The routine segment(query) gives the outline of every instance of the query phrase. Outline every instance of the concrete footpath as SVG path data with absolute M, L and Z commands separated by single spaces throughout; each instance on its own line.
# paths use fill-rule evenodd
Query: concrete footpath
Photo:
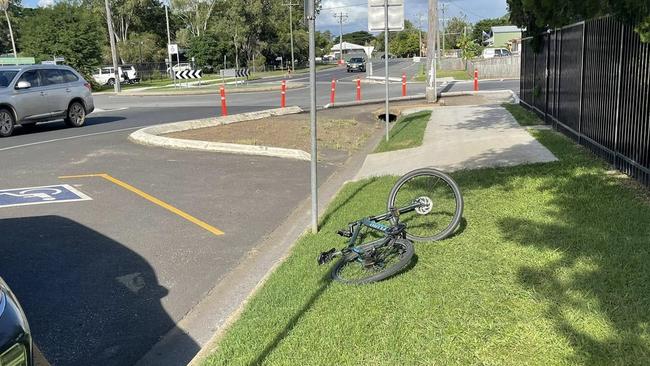
M 472 169 L 497 166 L 510 166 L 522 164 L 547 162 L 558 160 L 553 154 L 529 134 L 526 129 L 520 126 L 508 111 L 499 105 L 438 107 L 432 108 L 432 115 L 425 132 L 422 147 L 368 155 L 361 169 L 356 176 L 356 180 L 372 176 L 391 175 L 401 175 L 418 168 L 427 167 L 434 167 L 447 172 L 464 169 Z

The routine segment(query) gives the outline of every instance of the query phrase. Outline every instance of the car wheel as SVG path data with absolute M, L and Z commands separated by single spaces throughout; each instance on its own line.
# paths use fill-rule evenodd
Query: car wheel
M 113 86 L 115 83 L 115 79 L 112 78 L 108 80 L 107 83 L 108 86 Z
M 12 114 L 9 110 L 5 109 L 0 109 L 0 137 L 8 137 L 12 135 L 14 130 L 15 124 L 14 118 Z
M 76 101 L 71 103 L 68 109 L 65 120 L 66 124 L 71 127 L 80 127 L 84 125 L 86 117 L 86 112 L 84 106 L 79 102 Z

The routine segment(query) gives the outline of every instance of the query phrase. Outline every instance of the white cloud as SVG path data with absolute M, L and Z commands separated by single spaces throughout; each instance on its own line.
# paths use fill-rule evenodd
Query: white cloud
M 327 28 L 339 25 L 339 19 L 334 15 L 341 13 L 346 14 L 347 18 L 343 24 L 345 29 L 346 25 L 355 25 L 355 29 L 360 23 L 367 22 L 367 4 L 362 0 L 324 0 L 322 4 L 322 9 L 317 18 L 318 26 Z
M 39 0 L 38 2 L 38 6 L 41 7 L 49 7 L 54 5 L 55 4 L 55 0 Z

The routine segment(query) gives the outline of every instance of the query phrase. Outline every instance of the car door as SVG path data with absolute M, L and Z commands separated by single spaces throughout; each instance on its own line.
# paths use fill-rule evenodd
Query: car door
M 13 104 L 18 117 L 18 123 L 22 120 L 37 119 L 47 113 L 43 101 L 43 92 L 40 77 L 38 70 L 28 70 L 21 74 L 17 80 L 16 85 L 21 81 L 25 81 L 31 84 L 31 88 L 21 89 L 14 89 L 13 98 Z
M 46 110 L 46 114 L 54 116 L 63 115 L 67 109 L 68 99 L 68 90 L 70 90 L 64 79 L 64 77 L 60 70 L 51 68 L 53 69 L 43 69 L 39 70 L 42 88 L 43 90 L 43 102 Z

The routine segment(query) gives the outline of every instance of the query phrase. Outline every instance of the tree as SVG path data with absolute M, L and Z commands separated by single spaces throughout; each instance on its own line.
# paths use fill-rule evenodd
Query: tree
M 0 9 L 2 9 L 5 15 L 9 32 L 13 51 L 14 57 L 17 57 L 16 45 L 15 44 L 14 35 L 10 19 L 8 12 L 8 10 L 10 6 L 10 1 L 8 0 L 0 0 Z
M 389 44 L 390 53 L 398 57 L 408 57 L 412 55 L 419 55 L 420 48 L 419 37 L 419 33 L 416 31 L 410 30 L 406 31 L 399 32 L 395 38 Z
M 584 0 L 580 1 L 558 0 L 535 1 L 531 0 L 507 0 L 509 9 L 511 13 L 511 20 L 521 26 L 527 27 L 528 33 L 536 36 L 542 31 L 548 28 L 560 27 L 572 23 L 608 14 L 612 14 L 619 20 L 635 27 L 644 42 L 650 42 L 650 2 L 646 0 Z
M 460 38 L 456 46 L 462 50 L 462 56 L 464 60 L 468 60 L 476 57 L 480 55 L 482 51 L 483 47 L 475 42 L 475 41 L 468 36 L 463 35 Z
M 358 31 L 350 33 L 344 34 L 343 35 L 343 41 L 352 43 L 360 45 L 366 45 L 366 44 L 371 42 L 374 38 L 374 36 L 370 33 L 366 31 Z
M 484 38 L 484 33 L 489 34 L 491 30 L 491 27 L 496 26 L 510 25 L 511 23 L 508 15 L 498 18 L 494 18 L 484 19 L 479 21 L 474 25 L 472 30 L 471 39 L 479 44 L 483 44 Z
M 213 33 L 207 33 L 193 38 L 190 41 L 189 51 L 188 55 L 195 58 L 196 65 L 200 68 L 208 67 L 209 68 L 219 67 L 223 59 L 223 56 L 231 53 L 231 49 L 229 49 L 229 39 L 223 39 L 220 35 Z
M 118 48 L 120 57 L 124 63 L 140 63 L 159 62 L 164 61 L 167 56 L 167 52 L 166 49 L 160 46 L 160 39 L 158 35 L 153 33 L 129 33 L 131 34 L 129 39 L 118 44 Z
M 173 12 L 179 17 L 190 31 L 193 36 L 199 36 L 207 31 L 210 19 L 218 0 L 171 0 Z
M 88 6 L 79 5 L 61 2 L 51 7 L 35 9 L 32 16 L 22 19 L 22 33 L 20 39 L 23 54 L 34 56 L 38 61 L 45 60 L 51 60 L 55 57 L 63 56 L 68 64 L 82 72 L 88 74 L 92 72 L 92 68 L 99 65 L 102 59 L 102 46 L 106 41 L 105 31 L 100 23 L 101 19 L 93 15 Z
M 471 25 L 468 21 L 466 17 L 454 17 L 450 19 L 445 28 L 445 46 L 448 48 L 455 48 L 463 35 L 471 30 Z

